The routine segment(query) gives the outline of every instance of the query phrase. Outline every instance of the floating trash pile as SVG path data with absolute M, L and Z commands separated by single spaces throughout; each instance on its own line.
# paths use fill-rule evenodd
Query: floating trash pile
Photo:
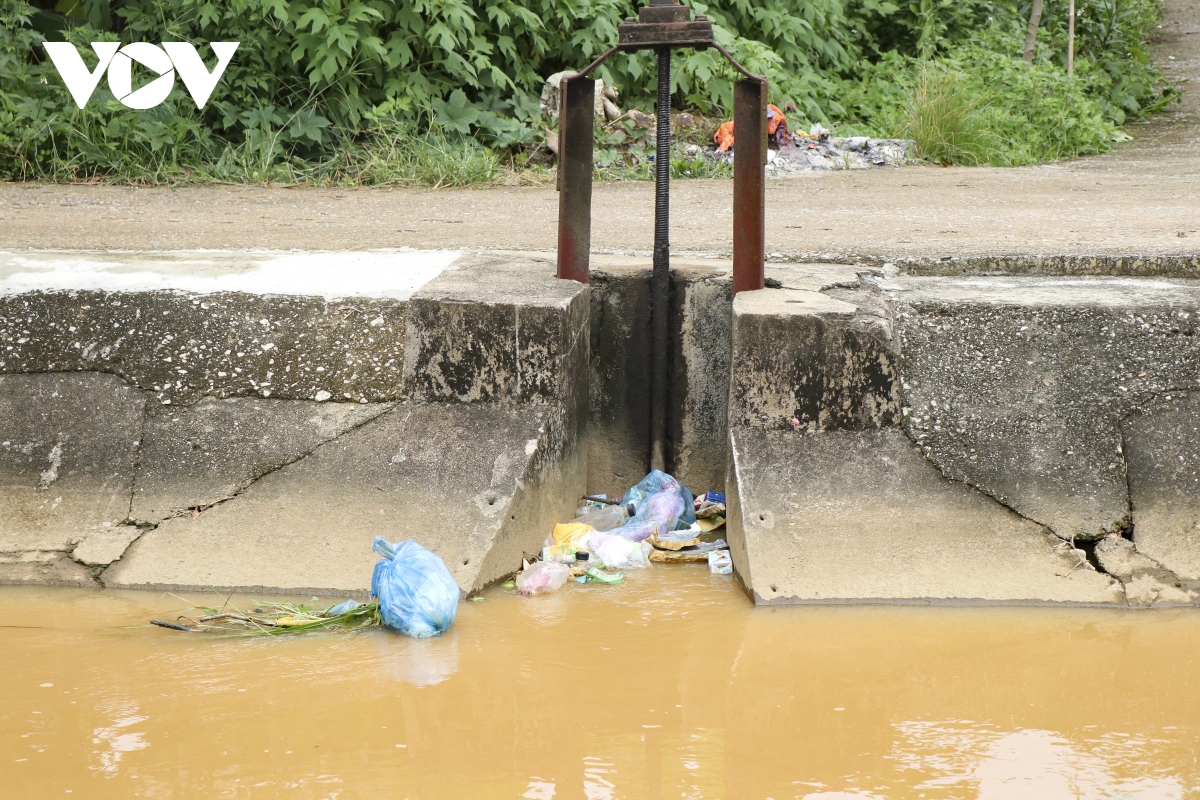
M 697 497 L 671 475 L 655 469 L 618 499 L 587 495 L 572 521 L 556 525 L 544 542 L 541 554 L 526 554 L 513 580 L 504 584 L 526 596 L 558 591 L 566 582 L 616 584 L 624 580 L 625 570 L 648 568 L 655 564 L 707 563 L 712 573 L 732 574 L 732 564 L 725 540 L 718 533 L 725 523 L 725 494 L 710 491 Z M 237 609 L 226 597 L 221 607 L 197 606 L 174 621 L 151 619 L 152 625 L 188 633 L 212 633 L 237 636 L 273 636 L 320 631 L 349 631 L 383 627 L 411 637 L 437 636 L 449 629 L 455 621 L 460 591 L 443 559 L 411 539 L 394 544 L 377 535 L 371 547 L 383 558 L 375 564 L 371 582 L 371 603 L 350 599 L 326 608 L 300 603 L 255 601 L 252 610 Z
M 715 533 L 725 525 L 725 495 L 711 491 L 697 497 L 672 476 L 656 469 L 617 500 L 601 495 L 584 497 L 585 504 L 577 510 L 575 520 L 557 525 L 544 542 L 540 555 L 526 554 L 516 578 L 504 585 L 529 596 L 559 590 L 567 582 L 616 584 L 624 579 L 624 570 L 647 568 L 657 563 L 707 563 L 714 573 L 729 574 L 733 573 L 727 543 Z
M 289 602 L 271 603 L 255 601 L 256 607 L 250 611 L 233 610 L 227 598 L 221 607 L 196 606 L 194 615 L 180 615 L 176 621 L 150 620 L 156 626 L 186 632 L 208 632 L 245 636 L 267 636 L 318 631 L 351 630 L 382 626 L 409 636 L 421 638 L 439 635 L 449 629 L 455 620 L 459 598 L 459 589 L 443 560 L 416 542 L 408 539 L 395 545 L 376 535 L 372 549 L 383 558 L 375 564 L 371 585 L 371 603 L 363 603 L 350 599 L 324 609 Z

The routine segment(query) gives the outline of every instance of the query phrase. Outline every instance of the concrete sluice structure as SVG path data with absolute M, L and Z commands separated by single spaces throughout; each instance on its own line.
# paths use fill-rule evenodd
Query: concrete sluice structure
M 588 290 L 526 261 L 450 254 L 313 254 L 303 257 L 326 274 L 302 295 L 278 293 L 290 280 L 242 289 L 250 277 L 278 268 L 297 273 L 307 267 L 288 254 L 89 255 L 12 253 L 0 266 L 0 281 L 16 286 L 0 295 L 0 481 L 0 577 L 9 582 L 53 582 L 128 587 L 363 593 L 370 587 L 373 535 L 416 539 L 441 554 L 464 593 L 475 592 L 511 573 L 524 551 L 537 549 L 548 526 L 571 513 L 585 485 Z M 26 287 L 25 280 L 59 287 L 54 292 Z
M 552 253 L 242 253 L 102 254 L 23 252 L 0 257 L 0 582 L 361 594 L 370 583 L 372 535 L 415 539 L 442 555 L 466 596 L 508 576 L 556 522 L 569 519 L 582 492 L 621 492 L 645 474 L 649 457 L 649 260 L 595 256 L 590 285 L 555 279 Z M 728 262 L 673 259 L 671 310 L 674 339 L 668 468 L 695 491 L 725 488 L 731 501 L 727 528 L 737 576 L 756 603 L 1062 603 L 1139 606 L 1193 604 L 1200 598 L 1200 292 L 1195 264 L 1174 264 L 1169 277 L 1137 276 L 1139 261 L 1063 262 L 1063 271 L 1134 273 L 1056 277 L 1043 261 L 990 263 L 1010 275 L 985 275 L 988 263 L 913 265 L 767 264 L 768 288 L 732 297 Z

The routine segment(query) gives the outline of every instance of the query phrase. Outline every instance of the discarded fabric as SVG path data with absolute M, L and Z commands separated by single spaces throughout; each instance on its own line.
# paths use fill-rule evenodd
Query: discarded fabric
M 460 590 L 442 559 L 414 541 L 408 540 L 393 545 L 382 537 L 376 536 L 373 541 L 373 550 L 384 558 L 375 565 L 371 583 L 371 596 L 379 598 L 381 616 L 386 626 L 403 634 L 416 637 L 436 636 L 448 630 L 455 620 Z
M 727 152 L 734 146 L 734 122 L 731 120 L 720 125 L 714 135 L 714 141 L 717 145 L 718 152 Z
M 788 130 L 787 118 L 778 107 L 769 103 L 766 110 L 768 140 L 769 146 L 778 149 L 787 140 Z M 719 152 L 726 152 L 735 146 L 735 130 L 733 121 L 728 121 L 719 126 L 713 138 Z

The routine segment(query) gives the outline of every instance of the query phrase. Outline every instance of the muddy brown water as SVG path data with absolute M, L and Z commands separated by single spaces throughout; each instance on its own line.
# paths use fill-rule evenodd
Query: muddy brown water
M 928 798 L 1151 800 L 1200 797 L 1200 615 L 1193 609 L 1142 612 L 1070 608 L 753 607 L 728 578 L 690 567 L 657 567 L 614 587 L 569 584 L 556 595 L 525 599 L 500 587 L 461 607 L 455 628 L 439 640 L 411 640 L 385 632 L 309 635 L 288 639 L 219 639 L 152 628 L 145 622 L 186 608 L 177 598 L 153 593 L 0 587 L 0 796 L 115 798 L 806 798 L 813 800 Z

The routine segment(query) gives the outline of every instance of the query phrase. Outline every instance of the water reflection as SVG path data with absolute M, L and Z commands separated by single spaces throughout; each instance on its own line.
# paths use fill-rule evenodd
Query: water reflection
M 615 785 L 609 776 L 615 777 L 616 771 L 611 760 L 602 757 L 590 756 L 585 756 L 583 760 L 584 770 L 583 788 L 585 797 L 589 800 L 613 800 Z
M 103 745 L 102 749 L 94 751 L 98 764 L 91 768 L 110 775 L 115 775 L 125 754 L 144 749 L 150 746 L 144 732 L 127 730 L 132 727 L 149 719 L 145 716 L 137 715 L 138 707 L 135 703 L 127 701 L 111 701 L 101 705 L 97 710 L 111 719 L 111 724 L 93 729 L 92 744 Z
M 1149 741 L 1115 732 L 1090 741 L 1072 742 L 1061 734 L 1035 728 L 1005 732 L 993 726 L 958 721 L 941 723 L 914 722 L 897 725 L 896 759 L 906 768 L 937 775 L 917 785 L 929 798 L 962 797 L 965 789 L 978 800 L 1133 800 L 1180 800 L 1186 791 L 1177 776 L 1145 774 L 1164 771 Z M 1116 777 L 1115 771 L 1142 774 L 1138 777 Z
M 380 664 L 395 680 L 418 687 L 430 687 L 441 683 L 456 673 L 459 667 L 459 644 L 457 631 L 452 630 L 446 634 L 437 638 L 413 639 L 386 634 L 373 636 L 380 655 Z
M 555 782 L 545 780 L 535 777 L 530 779 L 526 791 L 520 796 L 529 800 L 553 800 L 555 793 Z
M 454 631 L 438 640 L 411 640 L 384 632 L 223 641 L 148 628 L 155 598 L 136 593 L 0 588 L 0 616 L 31 627 L 1 629 L 0 696 L 0 798 L 82 797 L 117 800 L 139 797 L 342 798 L 360 797 L 654 800 L 1196 800 L 1200 795 L 1200 614 L 1193 610 L 1135 613 L 1095 609 L 753 608 L 731 582 L 703 571 L 653 569 L 611 586 L 569 584 L 550 598 L 521 598 L 498 588 L 461 607 Z

